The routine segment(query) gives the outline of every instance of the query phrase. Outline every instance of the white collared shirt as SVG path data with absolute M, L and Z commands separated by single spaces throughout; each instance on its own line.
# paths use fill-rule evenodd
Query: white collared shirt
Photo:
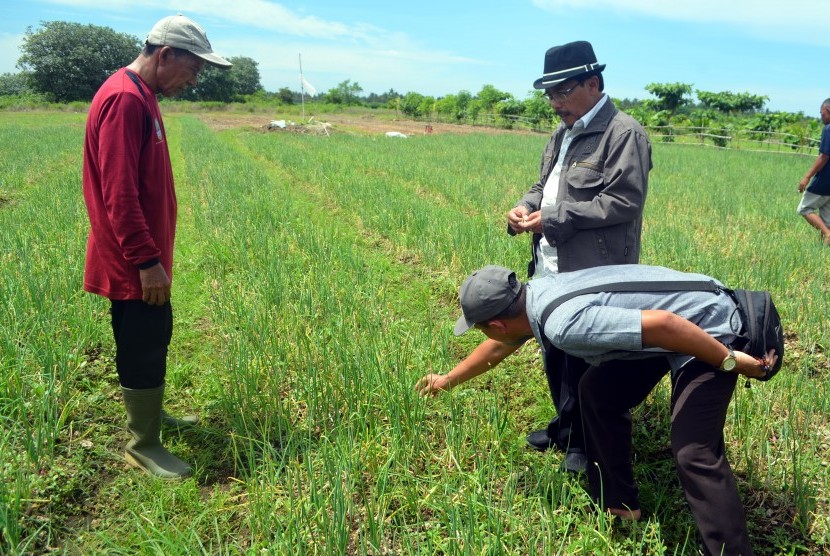
M 570 128 L 565 131 L 556 164 L 550 173 L 544 187 L 540 210 L 544 207 L 556 205 L 560 178 L 564 160 L 570 145 L 574 137 L 587 127 L 608 99 L 608 95 L 604 94 L 598 102 Z M 544 234 L 537 248 L 537 262 L 532 279 L 558 273 L 558 253 L 556 247 L 549 244 Z

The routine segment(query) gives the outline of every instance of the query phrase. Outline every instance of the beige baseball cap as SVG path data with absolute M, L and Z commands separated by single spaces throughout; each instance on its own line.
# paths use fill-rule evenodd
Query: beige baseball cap
M 146 44 L 162 46 L 169 46 L 186 50 L 203 59 L 208 63 L 223 68 L 231 67 L 232 63 L 214 53 L 203 28 L 193 21 L 181 14 L 167 16 L 156 23 L 146 38 Z

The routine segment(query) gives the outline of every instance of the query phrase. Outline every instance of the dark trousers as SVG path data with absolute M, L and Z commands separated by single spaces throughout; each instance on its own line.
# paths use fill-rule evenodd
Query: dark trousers
M 584 451 L 583 431 L 578 390 L 579 382 L 589 365 L 584 360 L 571 356 L 549 344 L 545 348 L 545 372 L 553 403 L 558 415 L 552 419 L 547 428 L 549 438 L 553 439 L 559 448 L 564 451 Z
M 725 373 L 699 361 L 692 361 L 672 376 L 671 421 L 671 446 L 680 482 L 702 539 L 706 554 L 752 556 L 743 508 L 732 471 L 726 458 L 723 430 L 728 406 L 738 378 L 737 374 Z M 579 386 L 588 461 L 588 477 L 591 496 L 604 507 L 639 509 L 640 504 L 632 466 L 632 425 L 629 409 L 641 403 L 670 368 L 666 359 L 660 357 L 633 361 L 614 361 L 587 369 Z
M 169 302 L 160 306 L 150 305 L 141 300 L 111 300 L 112 328 L 116 346 L 116 367 L 121 386 L 132 389 L 147 389 L 159 387 L 164 383 L 166 372 L 166 363 L 168 347 L 172 337 L 173 321 L 172 308 Z

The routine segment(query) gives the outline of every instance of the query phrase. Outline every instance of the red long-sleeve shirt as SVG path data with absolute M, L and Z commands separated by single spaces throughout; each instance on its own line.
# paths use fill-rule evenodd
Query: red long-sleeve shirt
M 84 290 L 115 300 L 142 299 L 142 291 L 138 266 L 158 258 L 171 280 L 177 207 L 172 170 L 163 123 L 155 94 L 137 74 L 123 68 L 110 77 L 97 92 L 90 107 L 86 128 L 83 171 L 83 191 L 91 226 L 88 240 L 84 281 Z

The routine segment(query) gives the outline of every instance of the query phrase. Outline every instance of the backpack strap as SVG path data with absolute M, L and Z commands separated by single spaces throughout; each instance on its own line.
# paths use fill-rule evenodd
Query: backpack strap
M 575 290 L 556 298 L 549 303 L 541 315 L 539 329 L 544 338 L 544 330 L 546 322 L 552 312 L 564 303 L 578 296 L 595 293 L 626 292 L 666 292 L 689 291 L 726 292 L 730 291 L 711 280 L 690 280 L 688 281 L 640 281 L 611 283 Z

